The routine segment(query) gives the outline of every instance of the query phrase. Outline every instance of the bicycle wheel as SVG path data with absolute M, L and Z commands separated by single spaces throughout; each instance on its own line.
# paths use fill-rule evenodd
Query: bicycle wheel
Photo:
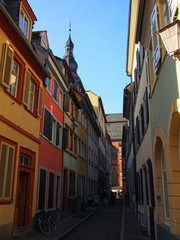
M 48 220 L 49 224 L 52 231 L 55 231 L 56 229 L 56 224 L 54 220 L 50 215 L 48 218 Z
M 47 235 L 51 232 L 51 228 L 49 224 L 46 220 L 42 219 L 41 219 L 39 223 L 39 228 L 42 233 L 46 235 Z

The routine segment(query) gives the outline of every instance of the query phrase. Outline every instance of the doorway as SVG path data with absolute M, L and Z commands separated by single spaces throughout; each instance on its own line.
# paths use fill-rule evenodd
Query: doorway
M 68 199 L 67 195 L 68 191 L 68 170 L 64 169 L 64 174 L 63 189 L 63 213 L 66 214 L 67 214 Z
M 27 204 L 28 184 L 28 180 L 29 174 L 25 172 L 20 172 L 19 177 L 18 195 L 17 202 L 18 214 L 18 218 L 17 225 L 20 226 L 25 226 L 27 221 L 26 220 L 27 213 L 26 215 L 27 209 Z

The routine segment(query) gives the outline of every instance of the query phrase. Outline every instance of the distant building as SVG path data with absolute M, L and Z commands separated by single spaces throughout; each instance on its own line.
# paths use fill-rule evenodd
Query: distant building
M 122 136 L 123 124 L 124 126 L 127 122 L 127 120 L 125 119 L 121 113 L 117 114 L 107 114 L 106 117 L 107 120 L 106 127 L 107 130 L 112 142 L 112 147 L 111 166 L 111 176 L 110 178 L 111 190 L 118 192 L 118 191 L 122 191 L 123 187 L 122 167 Z

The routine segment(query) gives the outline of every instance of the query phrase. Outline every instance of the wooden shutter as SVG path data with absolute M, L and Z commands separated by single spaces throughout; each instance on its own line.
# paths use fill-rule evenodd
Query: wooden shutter
M 43 95 L 43 91 L 42 87 L 39 86 L 39 90 L 38 103 L 37 114 L 40 118 L 42 114 L 42 103 Z
M 150 81 L 149 68 L 148 53 L 146 50 L 145 57 L 146 71 L 147 86 L 148 94 L 149 97 L 150 95 Z
M 9 198 L 11 196 L 11 192 L 12 176 L 13 168 L 14 152 L 14 148 L 10 147 L 9 148 L 9 152 L 8 159 L 7 170 L 6 183 L 5 194 L 5 198 Z
M 150 20 L 151 30 L 152 43 L 153 57 L 153 62 L 154 74 L 156 74 L 159 66 L 160 56 L 160 48 L 159 37 L 157 33 L 156 33 L 158 30 L 158 25 L 157 14 L 156 3 L 155 5 L 152 12 Z
M 52 137 L 52 117 L 50 112 L 46 109 L 45 110 L 44 119 L 43 134 L 45 136 L 51 141 Z
M 137 48 L 136 54 L 137 68 L 137 73 L 138 81 L 140 79 L 141 73 L 141 69 L 140 58 L 140 54 L 138 49 Z
M 39 210 L 43 210 L 45 206 L 45 200 L 46 184 L 46 170 L 42 169 L 40 169 L 40 174 L 39 189 L 39 193 L 38 208 Z
M 67 93 L 64 98 L 64 110 L 65 112 L 69 112 L 69 96 Z
M 56 135 L 56 146 L 59 146 L 59 141 L 60 135 L 59 137 L 60 134 L 60 130 L 59 132 L 60 126 L 59 122 L 57 122 Z
M 67 141 L 67 129 L 65 128 L 63 128 L 63 134 L 62 145 L 62 149 L 66 149 Z
M 5 87 L 9 88 L 10 84 L 11 74 L 13 62 L 14 52 L 12 48 L 6 43 L 4 44 L 3 44 L 1 60 L 0 73 L 0 83 Z
M 28 106 L 29 92 L 31 77 L 31 73 L 27 70 L 29 69 L 25 69 L 24 83 L 23 94 L 23 104 L 26 106 Z

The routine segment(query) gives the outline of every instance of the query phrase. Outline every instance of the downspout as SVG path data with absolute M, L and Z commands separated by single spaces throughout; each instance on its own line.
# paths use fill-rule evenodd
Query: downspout
M 133 157 L 134 167 L 134 176 L 135 192 L 135 211 L 136 219 L 138 219 L 138 202 L 137 191 L 138 193 L 137 184 L 136 169 L 136 158 L 135 143 L 135 134 L 134 119 L 134 105 L 133 96 L 132 99 L 131 105 L 132 115 L 132 131 L 133 129 L 132 133 L 133 147 L 133 155 L 134 159 Z

